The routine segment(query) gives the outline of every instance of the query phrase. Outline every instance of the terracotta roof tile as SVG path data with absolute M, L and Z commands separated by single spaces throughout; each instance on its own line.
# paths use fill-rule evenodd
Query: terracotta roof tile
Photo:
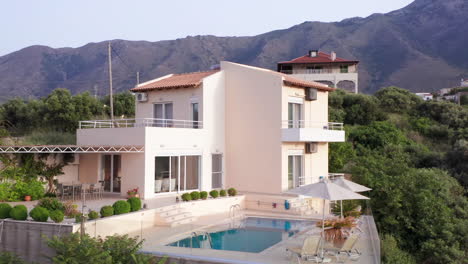
M 199 72 L 188 73 L 178 74 L 174 74 L 167 77 L 143 84 L 130 90 L 133 92 L 141 92 L 153 90 L 173 88 L 182 88 L 195 87 L 201 84 L 203 79 L 204 78 L 213 74 L 220 70 L 211 70 L 213 71 Z
M 308 55 L 302 56 L 289 61 L 285 61 L 277 63 L 279 64 L 292 64 L 311 63 L 359 63 L 359 61 L 353 60 L 348 60 L 341 58 L 338 57 L 334 60 L 331 59 L 331 55 L 323 52 L 318 52 L 318 56 L 316 57 L 311 57 Z
M 284 80 L 283 81 L 285 85 L 287 85 L 305 88 L 315 88 L 319 90 L 328 91 L 333 91 L 337 89 L 330 87 L 329 86 L 318 82 L 310 81 L 306 81 L 295 78 L 292 77 L 286 74 L 280 73 L 279 74 L 283 76 Z

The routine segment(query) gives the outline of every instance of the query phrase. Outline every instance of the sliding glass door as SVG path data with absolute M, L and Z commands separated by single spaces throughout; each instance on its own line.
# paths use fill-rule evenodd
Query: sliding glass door
M 288 103 L 288 128 L 299 128 L 303 127 L 302 120 L 302 104 L 294 103 Z
M 155 193 L 181 192 L 191 190 L 199 190 L 200 174 L 200 156 L 159 156 L 155 158 Z
M 102 155 L 102 165 L 101 182 L 104 186 L 104 191 L 109 192 L 115 192 L 119 193 L 121 190 L 121 155 Z
M 288 157 L 288 189 L 292 189 L 300 186 L 304 184 L 303 167 L 303 156 L 301 155 L 291 155 L 289 156 Z

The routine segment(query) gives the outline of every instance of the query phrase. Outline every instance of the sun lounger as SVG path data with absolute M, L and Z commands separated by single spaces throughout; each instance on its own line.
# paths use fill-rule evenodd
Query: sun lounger
M 361 252 L 357 249 L 355 247 L 359 239 L 359 235 L 353 234 L 347 238 L 347 239 L 341 248 L 325 248 L 325 251 L 329 254 L 331 254 L 335 256 L 337 260 L 337 262 L 341 262 L 340 257 L 340 256 L 344 255 L 349 258 L 353 260 L 356 260 L 360 258 Z
M 318 264 L 319 258 L 319 250 L 320 246 L 321 238 L 320 236 L 310 236 L 305 239 L 302 247 L 290 247 L 286 248 L 287 251 L 297 256 L 301 259 L 305 259 L 307 260 L 314 259 Z

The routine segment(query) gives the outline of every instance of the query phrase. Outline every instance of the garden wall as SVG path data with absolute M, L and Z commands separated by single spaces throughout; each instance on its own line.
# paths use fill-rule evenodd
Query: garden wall
M 50 263 L 47 258 L 53 255 L 54 251 L 49 248 L 43 236 L 52 237 L 70 233 L 74 229 L 73 225 L 66 224 L 44 223 L 28 221 L 17 221 L 8 219 L 0 221 L 0 250 L 14 252 L 28 262 Z

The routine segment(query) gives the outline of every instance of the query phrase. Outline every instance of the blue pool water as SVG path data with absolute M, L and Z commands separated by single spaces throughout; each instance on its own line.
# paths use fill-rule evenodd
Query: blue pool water
M 238 224 L 239 228 L 231 228 L 218 232 L 208 233 L 210 240 L 206 235 L 199 232 L 197 236 L 189 237 L 167 245 L 170 246 L 192 248 L 202 248 L 257 253 L 262 251 L 293 235 L 305 227 L 315 224 L 311 221 L 287 220 L 260 218 L 254 218 L 250 217 L 243 220 Z

